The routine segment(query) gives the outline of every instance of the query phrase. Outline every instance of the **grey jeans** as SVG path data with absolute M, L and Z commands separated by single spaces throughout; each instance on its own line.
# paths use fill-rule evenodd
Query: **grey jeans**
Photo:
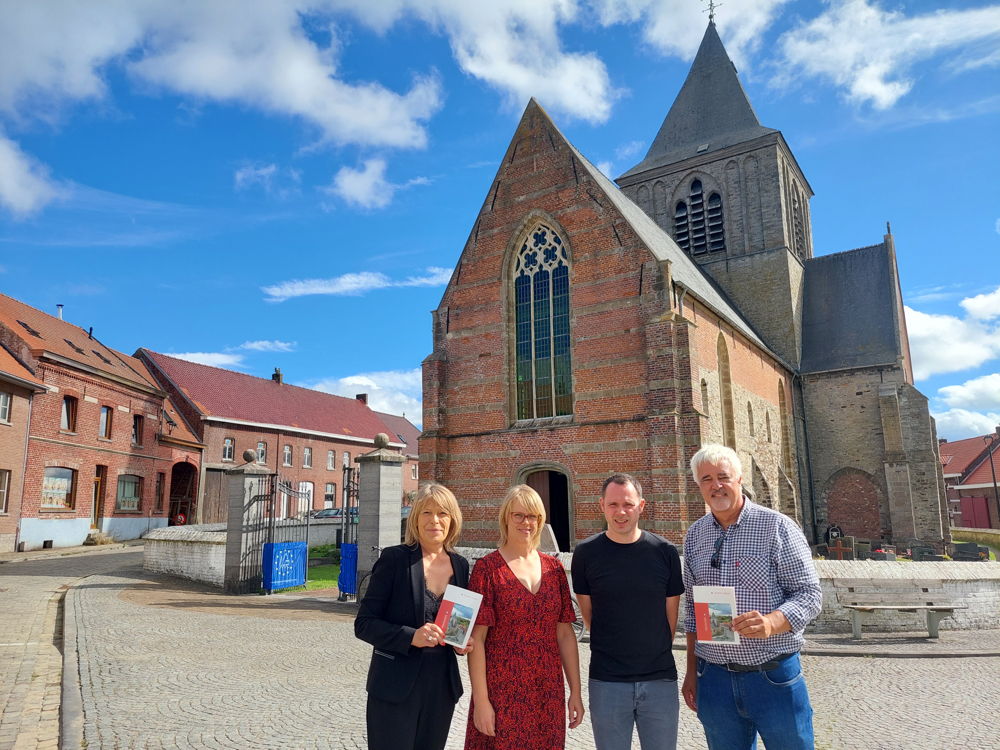
M 612 682 L 589 679 L 589 700 L 590 716 L 597 750 L 630 750 L 633 728 L 637 728 L 641 747 L 645 750 L 676 750 L 679 713 L 678 685 L 676 680 L 665 679 L 639 682 Z

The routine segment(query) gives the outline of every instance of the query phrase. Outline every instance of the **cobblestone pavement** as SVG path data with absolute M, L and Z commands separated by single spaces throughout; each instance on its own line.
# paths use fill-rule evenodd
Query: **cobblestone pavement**
M 0 750 L 21 750 L 57 747 L 59 739 L 59 720 L 62 661 L 61 607 L 66 588 L 81 577 L 141 562 L 141 553 L 120 547 L 113 550 L 100 550 L 70 558 L 49 556 L 5 555 L 0 566 L 0 704 L 3 710 L 0 719 Z
M 353 607 L 310 597 L 227 597 L 209 589 L 132 569 L 116 575 L 92 577 L 73 589 L 67 599 L 67 617 L 73 617 L 78 639 L 86 748 L 364 748 L 364 682 L 371 648 L 353 638 Z M 1000 699 L 1000 657 L 918 658 L 910 659 L 806 655 L 803 659 L 815 709 L 818 750 L 943 750 L 1000 747 L 1000 731 L 994 715 Z M 685 750 L 706 747 L 695 715 L 682 707 L 679 747 Z M 468 707 L 467 695 L 459 704 L 447 748 L 461 748 Z M 567 748 L 594 748 L 589 722 L 568 734 Z M 589 652 L 581 648 L 582 666 L 586 670 Z

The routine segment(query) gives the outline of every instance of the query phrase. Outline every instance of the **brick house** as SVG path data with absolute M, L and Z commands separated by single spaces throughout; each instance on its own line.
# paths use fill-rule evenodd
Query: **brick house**
M 690 73 L 644 159 L 613 183 L 572 146 L 534 100 L 527 105 L 433 319 L 433 351 L 423 363 L 424 413 L 420 475 L 446 483 L 457 493 L 467 517 L 463 539 L 470 544 L 494 543 L 496 507 L 510 483 L 527 482 L 540 491 L 562 550 L 604 527 L 596 501 L 601 481 L 613 470 L 630 471 L 642 482 L 648 504 L 646 526 L 677 542 L 705 509 L 686 465 L 700 444 L 720 441 L 738 450 L 744 463 L 744 484 L 763 502 L 799 520 L 810 539 L 818 539 L 832 522 L 857 536 L 942 545 L 949 537 L 933 419 L 913 381 L 892 236 L 871 247 L 814 258 L 809 210 L 810 187 L 780 132 L 760 125 L 712 22 L 691 67 Z
M 227 515 L 224 492 L 224 471 L 244 463 L 243 452 L 252 450 L 255 464 L 265 466 L 290 481 L 297 490 L 308 492 L 311 499 L 298 503 L 286 497 L 279 510 L 280 517 L 295 516 L 307 510 L 343 506 L 343 467 L 354 466 L 354 458 L 373 449 L 375 435 L 383 431 L 391 436 L 390 448 L 405 448 L 396 435 L 367 404 L 364 394 L 352 399 L 286 384 L 279 370 L 269 379 L 186 361 L 141 348 L 135 356 L 146 365 L 161 387 L 173 398 L 182 416 L 205 446 L 198 485 L 199 493 L 190 516 L 197 524 L 224 521 Z
M 101 343 L 91 332 L 0 294 L 0 342 L 46 389 L 32 398 L 26 441 L 21 448 L 24 471 L 19 496 L 20 513 L 18 541 L 25 549 L 79 545 L 95 530 L 119 539 L 136 538 L 149 529 L 168 524 L 166 498 L 172 491 L 172 481 L 190 471 L 178 465 L 190 466 L 196 475 L 201 450 L 193 435 L 179 427 L 172 438 L 165 393 L 126 357 Z
M 939 449 L 946 485 L 951 525 L 969 528 L 987 528 L 1000 529 L 1000 502 L 997 483 L 1000 473 L 1000 426 L 994 434 L 974 437 L 957 441 L 941 441 Z
M 381 412 L 375 412 L 379 418 L 389 430 L 388 435 L 392 438 L 396 439 L 405 446 L 402 451 L 406 457 L 406 461 L 403 466 L 403 490 L 404 504 L 408 504 L 408 498 L 412 497 L 419 485 L 419 454 L 418 443 L 420 430 L 405 417 Z
M 0 344 L 0 551 L 10 551 L 16 548 L 21 511 L 26 446 L 32 405 L 36 395 L 46 392 L 46 387 L 29 369 L 15 358 L 4 346 Z

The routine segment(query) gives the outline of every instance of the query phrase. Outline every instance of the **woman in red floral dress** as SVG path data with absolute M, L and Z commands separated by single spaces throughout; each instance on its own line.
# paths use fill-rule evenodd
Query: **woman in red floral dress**
M 523 484 L 509 489 L 500 511 L 501 547 L 476 563 L 468 587 L 484 595 L 472 637 L 480 644 L 468 657 L 473 692 L 465 744 L 466 750 L 560 750 L 564 747 L 567 719 L 570 729 L 580 725 L 583 716 L 577 644 L 571 625 L 575 618 L 565 571 L 557 558 L 536 552 L 545 519 L 544 505 L 536 491 Z M 564 710 L 565 688 L 563 672 L 569 684 L 569 696 Z

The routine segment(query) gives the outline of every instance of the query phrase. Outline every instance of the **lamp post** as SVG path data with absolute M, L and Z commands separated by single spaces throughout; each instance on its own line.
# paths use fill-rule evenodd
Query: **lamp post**
M 998 492 L 998 487 L 996 473 L 993 459 L 993 455 L 997 442 L 1000 441 L 1000 434 L 996 433 L 984 435 L 983 439 L 988 445 L 988 453 L 990 464 L 994 492 L 994 496 L 997 508 L 997 513 L 998 523 L 1000 523 L 1000 492 Z M 1000 432 L 1000 427 L 997 431 Z

